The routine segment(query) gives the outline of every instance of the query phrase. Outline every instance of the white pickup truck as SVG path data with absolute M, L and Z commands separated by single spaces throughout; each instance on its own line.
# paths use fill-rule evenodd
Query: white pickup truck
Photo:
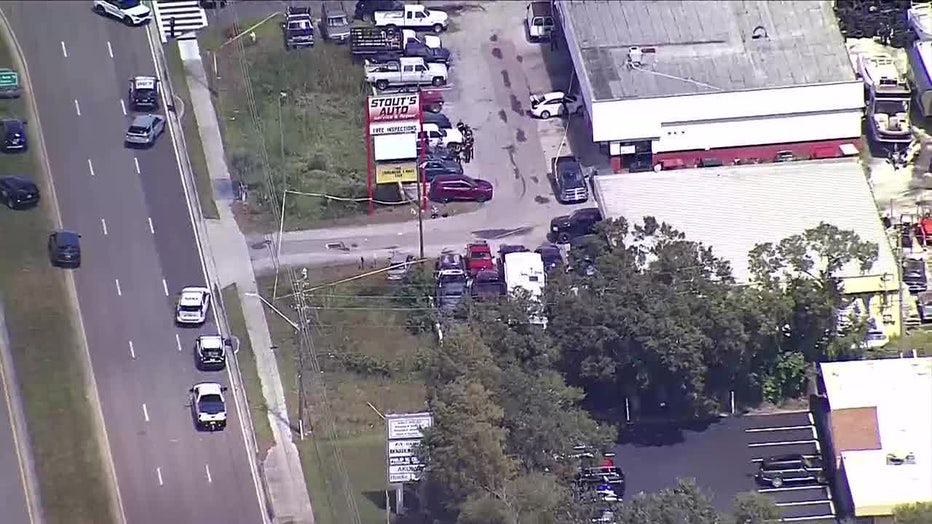
M 427 85 L 440 86 L 445 84 L 447 80 L 447 66 L 437 63 L 427 63 L 421 58 L 402 57 L 398 60 L 394 60 L 376 64 L 367 64 L 365 70 L 367 82 L 374 85 L 377 89 L 382 90 L 392 86 Z
M 374 12 L 373 16 L 375 27 L 398 28 L 403 28 L 419 30 L 431 30 L 436 33 L 440 33 L 447 29 L 449 18 L 446 12 L 435 10 L 428 10 L 424 6 L 407 4 L 399 11 Z

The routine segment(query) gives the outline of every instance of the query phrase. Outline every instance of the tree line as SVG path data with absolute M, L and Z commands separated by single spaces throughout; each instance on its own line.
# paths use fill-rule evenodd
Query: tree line
M 395 299 L 412 308 L 409 329 L 429 331 L 437 321 L 443 325 L 444 339 L 427 357 L 426 384 L 434 425 L 427 433 L 420 451 L 426 464 L 421 488 L 423 517 L 429 522 L 496 523 L 586 523 L 605 504 L 582 496 L 571 482 L 580 465 L 573 449 L 583 443 L 598 451 L 615 443 L 618 429 L 610 415 L 627 398 L 635 399 L 638 412 L 697 417 L 718 412 L 726 395 L 733 390 L 749 403 L 797 397 L 804 392 L 807 370 L 816 361 L 859 357 L 865 328 L 862 322 L 851 322 L 845 330 L 838 329 L 838 312 L 846 303 L 836 271 L 852 262 L 865 270 L 877 259 L 878 245 L 862 241 L 856 234 L 824 223 L 774 244 L 758 244 L 748 255 L 753 286 L 735 281 L 728 262 L 671 227 L 649 218 L 632 225 L 623 220 L 609 221 L 569 252 L 569 267 L 592 266 L 590 271 L 554 271 L 549 276 L 542 307 L 551 321 L 545 331 L 530 323 L 527 297 L 512 297 L 494 302 L 465 302 L 453 318 L 436 318 L 429 307 L 433 276 L 426 270 L 413 271 Z M 780 516 L 769 500 L 755 493 L 739 495 L 729 516 L 718 515 L 708 495 L 687 479 L 660 493 L 631 495 L 612 511 L 618 524 L 650 522 L 690 523 L 763 522 Z

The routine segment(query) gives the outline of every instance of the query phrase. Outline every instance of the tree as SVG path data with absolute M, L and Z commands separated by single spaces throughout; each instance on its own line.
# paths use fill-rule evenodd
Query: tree
M 932 523 L 932 502 L 916 502 L 918 503 L 907 504 L 896 506 L 893 513 L 894 519 L 894 524 L 928 524 Z
M 463 377 L 451 383 L 437 386 L 432 392 L 428 402 L 434 421 L 433 425 L 426 433 L 422 442 L 421 453 L 426 464 L 425 475 L 431 483 L 439 487 L 440 495 L 433 499 L 441 502 L 447 511 L 457 507 L 470 496 L 478 492 L 500 490 L 506 481 L 514 476 L 514 463 L 504 452 L 505 431 L 502 427 L 503 410 L 493 400 L 490 394 L 483 385 Z
M 734 524 L 764 524 L 771 522 L 778 521 L 781 516 L 780 510 L 771 499 L 757 492 L 738 493 L 733 503 L 732 515 Z
M 406 318 L 406 327 L 415 334 L 426 333 L 433 331 L 436 321 L 436 315 L 433 306 L 433 299 L 432 295 L 435 284 L 434 278 L 430 268 L 423 263 L 410 267 L 403 283 L 396 288 L 395 301 L 400 307 L 411 308 Z
M 680 479 L 674 487 L 662 490 L 656 493 L 646 494 L 640 493 L 628 499 L 620 505 L 616 514 L 616 523 L 621 524 L 641 524 L 645 523 L 660 524 L 719 524 L 721 521 L 712 504 L 710 496 L 698 487 L 692 479 Z
M 573 500 L 569 489 L 556 478 L 551 475 L 540 473 L 528 473 L 507 481 L 498 492 L 488 492 L 478 493 L 468 498 L 461 506 L 458 522 L 464 524 L 574 524 L 584 521 L 584 516 L 580 511 L 580 505 Z
M 458 325 L 448 329 L 441 348 L 434 351 L 426 367 L 426 381 L 429 388 L 440 388 L 444 385 L 454 382 L 461 377 L 481 384 L 489 391 L 497 391 L 501 380 L 501 371 L 495 362 L 489 348 L 478 334 L 471 327 Z

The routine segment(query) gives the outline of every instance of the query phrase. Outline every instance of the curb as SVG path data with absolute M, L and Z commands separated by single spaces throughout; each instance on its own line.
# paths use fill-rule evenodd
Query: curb
M 127 524 L 108 435 L 85 331 L 73 273 L 68 272 L 65 276 L 68 297 L 76 316 L 77 325 L 72 325 L 78 335 L 85 358 L 81 359 L 84 369 L 84 379 L 86 383 L 87 397 L 92 407 L 95 429 L 101 456 L 105 464 L 105 474 L 110 493 L 110 512 L 119 524 Z M 13 32 L 5 13 L 0 8 L 0 36 L 9 45 L 14 63 L 19 70 L 29 118 L 35 122 L 33 134 L 38 147 L 38 156 L 40 160 L 43 180 L 54 211 L 53 221 L 57 227 L 62 228 L 62 219 L 47 154 L 36 102 L 31 87 L 31 79 L 23 52 Z

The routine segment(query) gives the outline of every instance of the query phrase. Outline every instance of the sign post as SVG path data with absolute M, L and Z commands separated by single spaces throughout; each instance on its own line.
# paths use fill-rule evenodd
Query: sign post
M 415 143 L 409 145 L 416 146 L 417 135 L 421 129 L 421 110 L 419 93 L 397 93 L 369 97 L 367 101 L 366 126 L 366 143 L 368 155 L 368 175 L 369 211 L 370 215 L 374 213 L 374 186 L 383 183 L 417 182 L 417 178 L 411 181 L 411 170 L 409 164 L 416 165 L 417 159 L 410 154 L 403 154 L 376 158 L 380 153 L 380 147 L 373 147 L 374 141 L 400 138 L 404 143 L 408 143 L 404 135 L 410 135 Z M 374 163 L 387 160 L 392 162 L 403 161 L 405 165 L 397 164 L 385 166 Z
M 386 461 L 388 484 L 396 490 L 396 514 L 404 514 L 404 484 L 418 480 L 424 465 L 420 462 L 417 452 L 423 436 L 422 430 L 431 426 L 433 421 L 432 416 L 429 412 L 402 414 L 386 414 Z

